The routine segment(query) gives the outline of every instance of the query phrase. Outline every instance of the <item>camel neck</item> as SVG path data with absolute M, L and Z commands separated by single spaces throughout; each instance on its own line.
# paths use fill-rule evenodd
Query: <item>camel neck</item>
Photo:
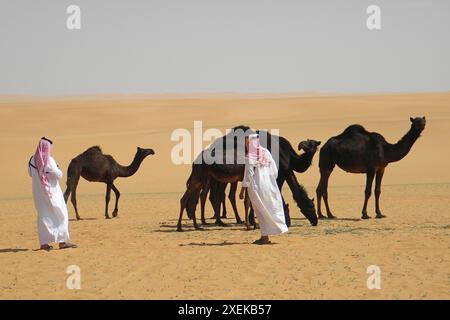
M 134 158 L 132 162 L 129 166 L 120 166 L 119 169 L 119 176 L 122 177 L 127 177 L 131 176 L 135 174 L 139 168 L 144 158 L 137 153 Z
M 292 149 L 291 160 L 291 167 L 294 171 L 299 172 L 305 172 L 310 166 L 311 165 L 314 154 L 315 153 L 309 152 L 304 152 L 303 154 L 299 155 Z
M 388 144 L 385 148 L 385 156 L 388 162 L 395 162 L 400 160 L 404 158 L 409 152 L 416 141 L 420 137 L 420 132 L 419 132 L 411 127 L 409 131 L 395 144 Z

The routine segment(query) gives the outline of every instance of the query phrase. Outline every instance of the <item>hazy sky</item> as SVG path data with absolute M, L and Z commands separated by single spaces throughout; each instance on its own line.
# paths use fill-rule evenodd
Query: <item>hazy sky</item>
M 109 93 L 204 92 L 300 92 L 309 91 L 332 92 L 440 91 L 450 91 L 450 0 L 370 0 L 238 0 L 120 0 L 0 0 L 0 94 L 20 93 L 42 95 Z M 366 27 L 366 9 L 371 3 L 381 6 L 382 30 L 370 32 Z M 81 30 L 70 31 L 66 27 L 66 9 L 71 3 L 81 7 Z

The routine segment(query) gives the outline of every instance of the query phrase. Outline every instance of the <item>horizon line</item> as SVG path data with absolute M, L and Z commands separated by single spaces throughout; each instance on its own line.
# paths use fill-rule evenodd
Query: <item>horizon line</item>
M 390 91 L 368 92 L 344 92 L 310 91 L 257 92 L 224 91 L 204 92 L 146 92 L 125 93 L 115 92 L 72 94 L 58 94 L 54 95 L 17 93 L 0 93 L 0 102 L 13 102 L 27 100 L 41 100 L 78 99 L 91 99 L 106 100 L 126 98 L 138 99 L 145 98 L 159 100 L 194 99 L 231 99 L 235 98 L 260 99 L 273 99 L 315 97 L 359 96 L 406 95 L 443 94 L 450 94 L 450 89 L 446 91 Z

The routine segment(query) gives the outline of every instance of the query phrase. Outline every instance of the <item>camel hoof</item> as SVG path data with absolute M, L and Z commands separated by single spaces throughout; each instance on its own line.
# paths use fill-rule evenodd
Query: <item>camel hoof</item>
M 320 214 L 319 216 L 318 214 L 318 219 L 326 219 L 326 217 L 325 216 Z
M 220 221 L 216 221 L 215 224 L 219 226 L 225 227 L 228 225 L 224 223 L 225 222 Z
M 331 214 L 326 217 L 329 219 L 336 219 L 337 217 Z
M 381 214 L 378 214 L 378 216 L 377 214 L 375 218 L 379 219 L 384 218 L 386 218 L 386 216 Z
M 114 218 L 118 216 L 118 212 L 113 212 L 112 215 L 113 219 Z
M 205 221 L 201 221 L 201 224 L 205 226 L 208 225 L 210 224 Z
M 111 217 L 109 216 L 105 216 L 105 219 L 111 219 Z
M 181 226 L 178 226 L 177 228 L 177 232 L 183 232 L 183 230 Z
M 365 219 L 370 219 L 371 217 L 367 215 L 364 215 L 360 218 Z
M 237 219 L 236 224 L 244 224 L 244 222 L 240 220 L 238 220 Z

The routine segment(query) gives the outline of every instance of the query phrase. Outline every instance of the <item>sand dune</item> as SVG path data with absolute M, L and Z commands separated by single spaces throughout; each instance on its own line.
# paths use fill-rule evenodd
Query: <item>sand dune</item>
M 447 146 L 450 138 L 450 93 L 425 93 L 421 94 L 343 95 L 264 96 L 218 95 L 172 97 L 168 96 L 126 96 L 67 98 L 6 97 L 0 100 L 0 148 L 2 152 L 0 171 L 3 182 L 0 186 L 0 298 L 74 298 L 79 299 L 148 298 L 301 299 L 332 298 L 405 299 L 448 299 L 450 284 L 449 230 L 450 152 Z M 191 221 L 184 220 L 187 232 L 179 233 L 175 231 L 180 199 L 191 165 L 174 165 L 171 161 L 171 150 L 175 144 L 170 138 L 174 129 L 185 128 L 192 132 L 194 120 L 202 120 L 205 128 L 225 129 L 241 124 L 263 129 L 276 129 L 294 145 L 307 138 L 325 141 L 331 136 L 338 134 L 349 124 L 360 123 L 369 130 L 381 132 L 389 142 L 397 142 L 409 129 L 409 116 L 427 116 L 427 127 L 407 158 L 388 167 L 383 181 L 382 208 L 388 219 L 359 221 L 365 176 L 345 174 L 337 168 L 330 179 L 330 202 L 340 220 L 320 221 L 317 227 L 311 227 L 296 208 L 288 189 L 283 192 L 291 207 L 293 225 L 288 234 L 274 239 L 276 245 L 260 247 L 249 245 L 258 235 L 258 231 L 245 231 L 230 218 L 228 227 L 209 226 L 206 231 L 192 231 Z M 103 219 L 105 185 L 81 181 L 78 189 L 80 214 L 87 219 L 70 223 L 72 240 L 81 246 L 74 250 L 46 252 L 34 251 L 38 246 L 30 181 L 27 172 L 27 161 L 34 151 L 38 138 L 44 135 L 54 139 L 54 155 L 64 173 L 71 158 L 93 145 L 99 145 L 123 164 L 131 162 L 137 146 L 153 148 L 157 154 L 146 159 L 136 176 L 116 181 L 122 194 L 119 218 L 107 221 Z M 82 275 L 82 290 L 74 291 L 66 289 L 66 267 L 73 264 L 80 266 Z M 372 264 L 378 265 L 382 272 L 382 290 L 366 289 L 366 267 Z M 319 177 L 316 154 L 313 165 L 306 173 L 297 175 L 312 197 Z M 369 215 L 375 216 L 371 198 Z M 69 205 L 70 217 L 75 217 Z M 208 217 L 213 213 L 208 205 Z

